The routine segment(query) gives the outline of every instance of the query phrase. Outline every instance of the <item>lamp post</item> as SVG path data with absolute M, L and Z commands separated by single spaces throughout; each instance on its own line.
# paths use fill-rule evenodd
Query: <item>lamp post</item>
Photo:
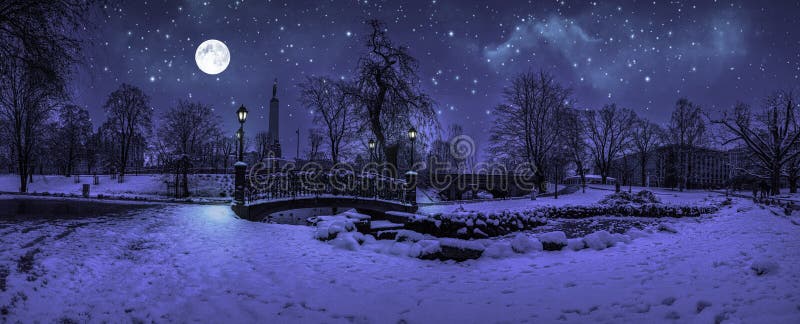
M 412 126 L 408 131 L 408 135 L 409 139 L 411 142 L 411 150 L 409 170 L 413 170 L 414 158 L 414 146 L 417 135 L 418 135 L 416 129 Z
M 240 128 L 237 130 L 236 135 L 239 143 L 238 160 L 234 165 L 235 173 L 234 207 L 237 214 L 241 217 L 249 217 L 247 209 L 245 205 L 245 185 L 246 179 L 245 175 L 247 164 L 243 160 L 243 144 L 244 136 L 243 125 L 246 120 L 248 112 L 243 104 L 236 112 L 237 118 L 240 124 Z
M 243 126 L 246 120 L 248 112 L 244 105 L 241 105 L 237 111 L 237 118 L 240 124 L 240 127 L 236 134 L 239 141 L 239 148 L 238 161 L 243 161 L 243 145 L 244 135 Z
M 374 152 L 376 147 L 376 143 L 374 139 L 369 139 L 368 144 L 369 153 L 370 161 L 369 161 L 370 163 L 374 162 Z
M 411 207 L 411 211 L 416 211 L 417 207 L 416 197 L 417 175 L 413 168 L 414 164 L 414 145 L 418 134 L 415 128 L 411 127 L 408 131 L 408 136 L 411 143 L 411 161 L 408 172 L 406 172 L 406 183 L 405 190 L 406 200 L 410 203 Z
M 244 137 L 243 133 L 243 129 L 241 127 L 236 131 L 235 135 L 238 144 L 237 157 L 237 161 L 242 161 L 243 159 L 243 137 Z

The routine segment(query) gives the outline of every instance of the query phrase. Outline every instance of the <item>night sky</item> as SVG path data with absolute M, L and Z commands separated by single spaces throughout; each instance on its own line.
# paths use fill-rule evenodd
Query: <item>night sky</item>
M 358 57 L 365 51 L 366 19 L 379 18 L 387 23 L 389 37 L 410 47 L 410 53 L 418 59 L 422 88 L 436 100 L 440 121 L 444 127 L 457 122 L 486 149 L 492 107 L 502 102 L 501 90 L 516 73 L 530 69 L 548 71 L 574 90 L 578 108 L 598 108 L 613 101 L 659 123 L 666 122 L 675 102 L 681 95 L 710 109 L 729 108 L 737 99 L 757 105 L 771 90 L 800 86 L 800 1 L 636 1 L 632 2 L 538 1 L 474 1 L 452 0 L 416 1 L 260 1 L 122 1 L 106 8 L 107 16 L 97 18 L 86 53 L 89 63 L 80 70 L 73 85 L 74 101 L 89 108 L 96 126 L 105 119 L 101 108 L 108 94 L 124 82 L 139 86 L 150 96 L 157 117 L 182 98 L 213 105 L 231 135 L 236 131 L 234 110 L 243 103 L 252 111 L 245 130 L 250 135 L 265 128 L 273 78 L 278 78 L 281 107 L 281 139 L 286 157 L 295 157 L 296 129 L 301 127 L 301 145 L 304 150 L 312 112 L 298 104 L 296 85 L 309 75 L 325 75 L 346 80 L 351 77 Z M 197 45 L 208 39 L 218 39 L 229 47 L 232 58 L 227 70 L 216 76 L 201 72 L 193 60 Z

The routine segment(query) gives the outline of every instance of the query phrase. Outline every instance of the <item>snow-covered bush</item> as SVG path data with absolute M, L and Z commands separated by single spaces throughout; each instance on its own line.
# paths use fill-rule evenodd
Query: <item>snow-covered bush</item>
M 657 198 L 653 192 L 646 190 L 642 190 L 635 194 L 633 194 L 623 191 L 612 194 L 607 196 L 599 202 L 602 204 L 607 205 L 623 205 L 636 204 L 640 205 L 645 204 L 658 204 L 662 202 Z
M 596 250 L 602 250 L 615 244 L 616 240 L 614 236 L 605 230 L 601 230 L 587 235 L 583 239 L 583 243 L 584 241 L 586 247 Z
M 555 232 L 550 232 L 539 234 L 538 239 L 542 244 L 544 250 L 549 251 L 555 251 L 560 250 L 568 244 L 568 241 L 565 233 L 561 231 L 553 231 Z
M 718 208 L 713 205 L 687 206 L 655 203 L 634 204 L 601 204 L 574 206 L 543 206 L 523 211 L 488 213 L 461 210 L 451 213 L 440 213 L 428 216 L 420 215 L 406 224 L 406 228 L 418 232 L 433 235 L 439 237 L 450 237 L 466 239 L 475 239 L 508 235 L 513 233 L 532 229 L 546 224 L 548 219 L 579 219 L 598 216 L 615 216 L 624 217 L 628 216 L 658 218 L 667 217 L 695 217 L 716 212 Z M 649 192 L 644 191 L 636 195 L 636 201 L 655 201 Z
M 511 246 L 513 251 L 517 253 L 526 253 L 532 251 L 542 251 L 543 249 L 542 243 L 538 239 L 529 237 L 522 233 L 518 233 L 511 241 Z

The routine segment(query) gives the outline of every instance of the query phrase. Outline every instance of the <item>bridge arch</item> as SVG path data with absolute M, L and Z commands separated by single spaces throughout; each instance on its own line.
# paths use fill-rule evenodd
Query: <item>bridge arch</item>
M 261 221 L 271 214 L 284 211 L 296 209 L 315 208 L 329 207 L 334 208 L 351 208 L 373 214 L 383 214 L 390 211 L 411 212 L 416 212 L 417 208 L 417 204 L 408 204 L 395 201 L 356 197 L 328 196 L 320 196 L 316 197 L 300 197 L 292 199 L 286 199 L 266 200 L 243 205 L 233 205 L 234 212 L 241 218 L 253 221 Z

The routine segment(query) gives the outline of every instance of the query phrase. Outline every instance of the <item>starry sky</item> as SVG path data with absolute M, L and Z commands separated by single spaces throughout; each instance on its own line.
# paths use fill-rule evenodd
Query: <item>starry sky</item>
M 502 102 L 502 90 L 517 72 L 543 69 L 574 90 L 577 108 L 593 108 L 614 102 L 658 123 L 666 123 L 676 100 L 683 95 L 712 111 L 730 107 L 738 100 L 758 104 L 763 96 L 776 89 L 800 87 L 800 1 L 479 1 L 457 0 L 408 1 L 346 0 L 310 1 L 121 1 L 108 5 L 87 34 L 86 63 L 79 70 L 72 85 L 75 102 L 88 108 L 97 127 L 104 119 L 102 106 L 108 94 L 124 82 L 139 86 L 150 96 L 157 117 L 183 99 L 210 104 L 222 118 L 223 128 L 233 134 L 237 127 L 234 111 L 243 103 L 251 112 L 245 130 L 250 135 L 267 128 L 267 113 L 273 79 L 278 78 L 278 96 L 281 101 L 281 140 L 286 157 L 295 157 L 296 129 L 301 128 L 301 150 L 307 145 L 306 136 L 312 120 L 312 112 L 299 104 L 297 86 L 306 76 L 323 75 L 346 80 L 351 79 L 358 57 L 365 51 L 364 38 L 368 32 L 364 19 L 378 18 L 386 22 L 390 38 L 409 47 L 410 53 L 418 59 L 421 88 L 435 99 L 442 128 L 455 123 L 463 126 L 467 134 L 475 138 L 480 148 L 485 148 L 492 121 L 491 108 Z M 223 73 L 211 76 L 200 71 L 193 58 L 198 45 L 209 38 L 224 41 L 231 53 L 231 63 Z

